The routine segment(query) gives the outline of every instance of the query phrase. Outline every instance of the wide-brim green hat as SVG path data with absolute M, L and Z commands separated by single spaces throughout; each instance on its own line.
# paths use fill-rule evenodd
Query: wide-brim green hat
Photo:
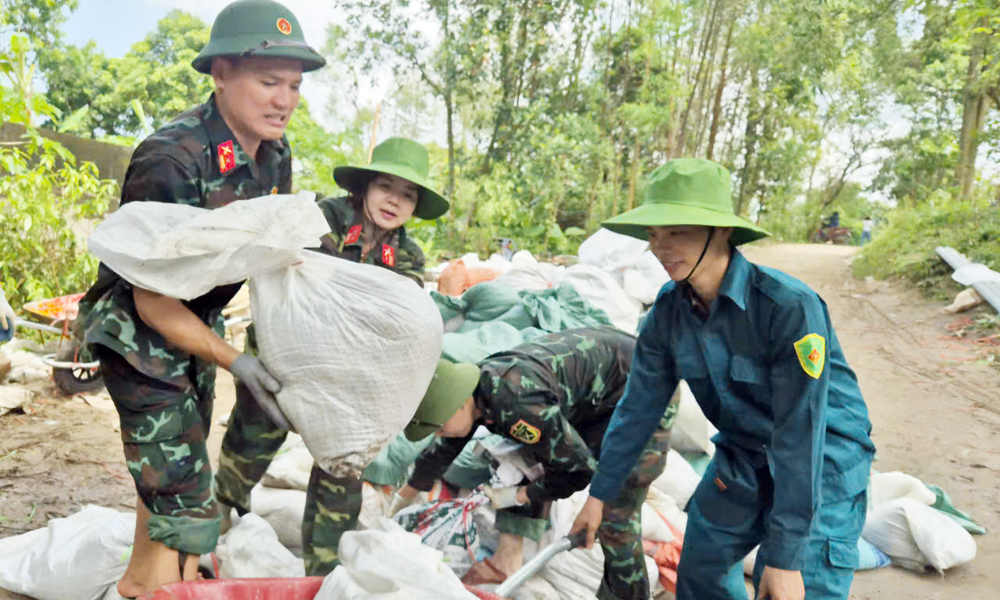
M 361 196 L 367 192 L 366 187 L 376 173 L 385 173 L 398 176 L 415 184 L 421 189 L 413 215 L 419 218 L 429 220 L 438 218 L 448 211 L 450 204 L 443 196 L 428 185 L 429 161 L 426 147 L 416 142 L 402 137 L 392 137 L 373 148 L 371 163 L 363 167 L 353 166 L 339 166 L 334 169 L 334 178 L 337 184 L 352 193 Z
M 403 432 L 409 441 L 418 441 L 432 434 L 443 426 L 462 406 L 478 386 L 480 370 L 477 365 L 469 363 L 455 363 L 441 358 L 429 386 L 416 412 Z
M 325 66 L 326 61 L 320 54 L 305 42 L 304 35 L 297 19 L 287 7 L 272 0 L 238 0 L 224 7 L 214 22 L 208 43 L 191 63 L 198 72 L 210 74 L 212 58 L 246 56 L 277 57 L 301 60 L 303 73 Z
M 612 231 L 647 241 L 647 226 L 696 225 L 716 227 L 733 227 L 734 231 L 730 239 L 730 244 L 739 245 L 771 235 L 767 231 L 734 214 L 732 202 L 730 172 L 722 165 L 706 159 L 681 158 L 672 160 L 654 170 L 648 179 L 643 205 L 605 221 L 602 225 Z

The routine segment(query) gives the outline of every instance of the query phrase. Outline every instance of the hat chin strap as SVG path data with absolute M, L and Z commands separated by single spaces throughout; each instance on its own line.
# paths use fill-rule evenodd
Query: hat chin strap
M 677 283 L 687 283 L 694 273 L 702 261 L 710 245 L 716 229 L 714 226 L 709 226 L 709 234 L 705 244 L 697 262 L 686 277 Z

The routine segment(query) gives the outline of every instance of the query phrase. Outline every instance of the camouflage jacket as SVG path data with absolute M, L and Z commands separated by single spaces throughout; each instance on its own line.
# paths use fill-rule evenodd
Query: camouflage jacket
M 386 237 L 366 256 L 362 256 L 362 241 L 363 222 L 360 198 L 352 196 L 344 198 L 326 198 L 318 202 L 332 231 L 322 238 L 320 251 L 333 256 L 357 262 L 381 266 L 412 279 L 423 288 L 425 261 L 422 250 L 407 234 L 404 226 L 399 227 Z
M 178 203 L 209 209 L 217 208 L 234 201 L 275 193 L 290 193 L 292 185 L 291 152 L 286 139 L 261 144 L 258 163 L 247 156 L 219 112 L 213 95 L 207 102 L 184 113 L 143 141 L 134 152 L 122 187 L 121 204 L 138 201 Z M 81 302 L 75 326 L 78 338 L 89 344 L 100 344 L 122 355 L 138 371 L 156 379 L 186 381 L 190 367 L 190 355 L 173 347 L 139 318 L 134 303 L 131 285 L 102 264 L 96 282 Z M 217 333 L 222 333 L 221 310 L 238 290 L 240 283 L 214 289 L 201 297 L 184 303 Z
M 528 496 L 533 504 L 566 497 L 588 485 L 596 469 L 603 433 L 624 390 L 636 341 L 635 337 L 609 326 L 602 326 L 553 333 L 489 357 L 480 363 L 481 377 L 473 398 L 482 415 L 466 438 L 438 439 L 418 457 L 409 485 L 426 490 L 439 478 L 471 439 L 477 425 L 484 425 L 493 433 L 521 442 L 528 454 L 544 466 L 545 475 L 528 486 Z M 669 428 L 676 408 L 671 405 L 661 420 L 661 427 Z

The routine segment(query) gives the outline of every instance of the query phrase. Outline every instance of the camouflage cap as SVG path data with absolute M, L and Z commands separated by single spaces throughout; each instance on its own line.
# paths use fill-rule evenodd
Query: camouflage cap
M 209 42 L 192 62 L 192 66 L 198 71 L 207 74 L 211 72 L 212 58 L 224 56 L 248 56 L 281 57 L 302 60 L 303 72 L 315 70 L 325 65 L 325 59 L 306 43 L 299 22 L 291 11 L 283 5 L 272 0 L 238 0 L 226 6 L 216 18 L 212 28 Z
M 443 426 L 462 406 L 475 390 L 479 382 L 480 370 L 477 365 L 469 363 L 455 363 L 441 358 L 429 386 L 416 412 L 404 430 L 405 436 L 411 441 L 418 441 L 432 434 Z

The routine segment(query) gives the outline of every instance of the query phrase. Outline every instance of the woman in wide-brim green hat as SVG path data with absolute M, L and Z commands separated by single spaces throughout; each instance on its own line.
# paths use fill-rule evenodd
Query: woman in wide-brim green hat
M 429 220 L 438 218 L 448 211 L 449 203 L 430 184 L 428 153 L 424 146 L 407 138 L 393 137 L 374 147 L 370 164 L 362 166 L 339 166 L 334 169 L 334 178 L 338 185 L 349 192 L 348 197 L 323 199 L 319 203 L 331 227 L 331 233 L 322 239 L 323 250 L 335 256 L 359 262 L 386 267 L 412 279 L 422 286 L 425 260 L 421 249 L 406 233 L 405 223 L 412 217 Z

